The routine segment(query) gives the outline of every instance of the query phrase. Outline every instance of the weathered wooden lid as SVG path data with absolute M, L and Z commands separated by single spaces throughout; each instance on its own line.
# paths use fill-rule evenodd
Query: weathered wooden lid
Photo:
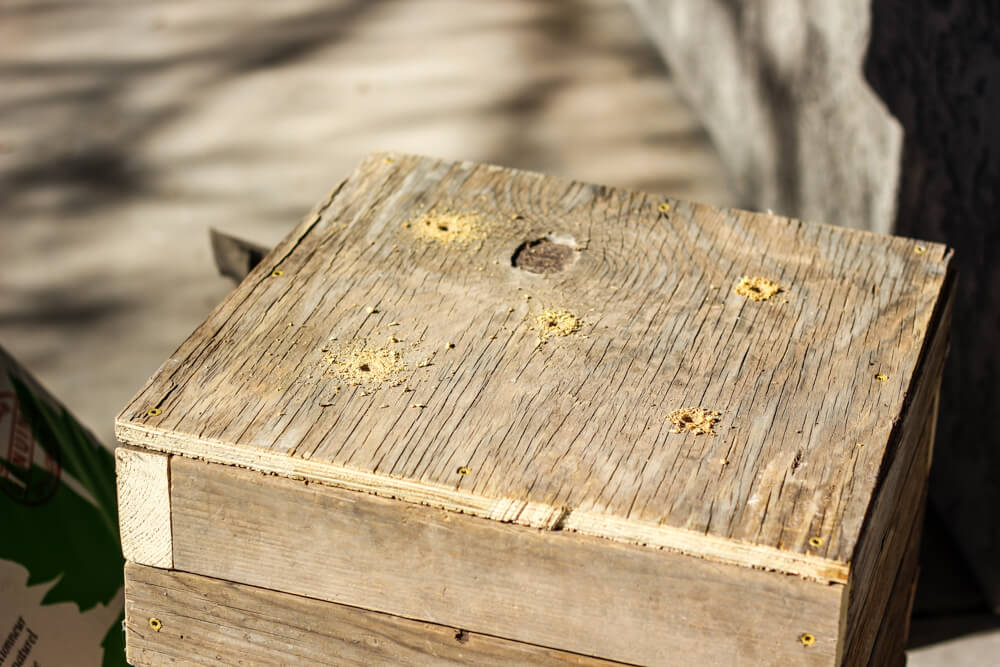
M 903 434 L 899 428 L 926 366 L 944 357 L 928 351 L 942 313 L 951 252 L 943 246 L 742 211 L 727 210 L 491 166 L 393 154 L 373 154 L 271 253 L 162 366 L 116 420 L 119 439 L 137 446 L 262 470 L 540 528 L 571 530 L 832 581 L 844 581 L 882 470 Z

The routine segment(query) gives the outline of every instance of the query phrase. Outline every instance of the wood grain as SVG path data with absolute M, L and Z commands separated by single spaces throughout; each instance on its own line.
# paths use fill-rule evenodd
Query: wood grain
M 115 428 L 125 443 L 295 476 L 510 522 L 568 529 L 831 581 L 845 581 L 896 422 L 900 420 L 951 256 L 944 246 L 702 205 L 489 166 L 381 153 L 370 157 L 214 311 L 122 412 Z M 324 350 L 353 342 L 384 344 L 392 335 L 410 368 L 404 385 L 369 392 L 329 377 Z M 470 244 L 443 245 L 423 240 L 403 224 L 432 209 L 476 212 L 486 235 Z M 510 258 L 520 244 L 551 234 L 574 239 L 577 261 L 559 273 L 536 274 L 512 268 Z M 581 334 L 540 344 L 528 325 L 543 308 L 566 308 L 584 319 Z M 722 412 L 717 437 L 675 433 L 666 417 L 674 408 L 700 406 Z M 786 289 L 766 303 L 749 301 L 732 290 L 742 275 L 764 275 Z M 809 545 L 814 535 L 826 536 L 822 548 Z
M 173 567 L 173 560 L 168 462 L 169 456 L 158 453 L 120 447 L 115 450 L 117 484 L 119 527 L 123 554 L 127 560 L 161 568 Z
M 905 419 L 899 424 L 895 447 L 884 460 L 876 497 L 851 564 L 851 576 L 847 590 L 846 624 L 843 644 L 845 664 L 858 664 L 870 654 L 879 629 L 886 622 L 898 625 L 900 621 L 891 617 L 894 584 L 910 552 L 919 549 L 919 526 L 913 527 L 913 517 L 922 512 L 932 460 L 939 388 L 950 340 L 951 288 L 950 284 L 941 309 L 936 315 L 936 328 L 920 365 L 917 384 L 911 396 Z
M 579 665 L 592 666 L 618 664 L 592 658 L 379 613 L 180 572 L 157 569 L 130 563 L 125 568 L 127 658 L 132 665 L 189 664 L 382 665 Z M 151 617 L 162 623 L 158 632 L 149 627 Z
M 834 664 L 844 587 L 565 532 L 534 529 L 227 466 L 173 457 L 171 465 L 175 568 L 192 573 L 320 599 L 621 662 L 663 665 L 689 665 L 694 655 L 702 665 L 760 664 Z M 798 637 L 807 631 L 817 637 L 815 645 L 803 647 Z
M 908 545 L 901 565 L 895 579 L 885 614 L 878 624 L 878 631 L 868 664 L 889 667 L 906 666 L 906 650 L 910 632 L 910 623 L 918 582 L 920 546 L 926 505 L 926 493 L 913 516 Z
M 842 665 L 864 664 L 866 657 L 872 654 L 880 634 L 902 634 L 902 637 L 883 637 L 881 643 L 890 645 L 874 652 L 894 653 L 898 641 L 899 655 L 905 646 L 912 590 L 915 584 L 916 566 L 929 471 L 925 456 L 931 444 L 929 425 L 909 465 L 900 466 L 902 479 L 899 495 L 892 497 L 887 494 L 885 504 L 892 521 L 881 533 L 877 529 L 879 524 L 874 522 L 870 540 L 877 543 L 869 548 L 867 535 L 863 540 L 864 548 L 847 590 L 846 627 L 843 634 L 845 651 Z M 882 631 L 884 626 L 891 626 L 892 631 Z M 881 502 L 875 514 L 881 514 Z M 889 664 L 871 661 L 869 664 Z M 900 656 L 893 656 L 893 663 Z
M 859 577 L 867 588 L 856 582 L 849 585 L 847 599 L 848 626 L 844 635 L 845 656 L 841 665 L 865 664 L 864 656 L 871 656 L 866 663 L 874 665 L 905 664 L 904 653 L 908 638 L 910 616 L 917 582 L 918 560 L 926 500 L 928 468 L 919 473 L 915 465 L 911 475 L 912 484 L 901 501 L 901 509 L 896 512 L 897 523 L 884 539 L 885 543 L 880 554 L 877 574 L 872 577 Z

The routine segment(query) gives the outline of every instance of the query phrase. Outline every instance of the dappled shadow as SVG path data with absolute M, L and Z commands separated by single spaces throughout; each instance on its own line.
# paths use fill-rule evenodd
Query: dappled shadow
M 111 208 L 121 200 L 150 194 L 155 186 L 156 169 L 144 160 L 143 145 L 151 136 L 189 111 L 185 103 L 201 99 L 207 91 L 259 70 L 287 65 L 351 33 L 352 25 L 373 8 L 373 4 L 357 0 L 333 6 L 316 8 L 279 20 L 262 19 L 241 30 L 225 30 L 213 44 L 198 44 L 178 54 L 175 49 L 156 57 L 119 58 L 113 55 L 84 59 L 27 61 L 14 58 L 0 64 L 0 81 L 30 80 L 42 93 L 19 96 L 8 92 L 0 102 L 0 123 L 10 123 L 13 119 L 36 116 L 44 126 L 31 141 L 16 146 L 16 158 L 0 165 L 0 224 L 11 224 L 24 212 L 25 203 L 37 190 L 53 190 L 59 203 L 55 213 L 70 215 L 82 213 L 93 207 Z M 187 82 L 167 102 L 145 109 L 127 101 L 152 80 L 187 67 L 195 74 L 177 77 Z M 50 13 L 68 8 L 57 4 L 45 8 Z M 6 8 L 5 14 L 15 13 L 26 8 Z M 133 39 L 141 35 L 120 36 Z
M 58 154 L 45 161 L 31 162 L 22 165 L 8 173 L 3 182 L 7 203 L 13 210 L 18 196 L 40 188 L 56 188 L 63 192 L 63 207 L 69 211 L 81 210 L 99 204 L 110 205 L 119 197 L 137 196 L 146 190 L 146 177 L 142 170 L 128 164 L 128 155 L 117 146 L 88 146 L 79 151 L 67 154 Z
M 117 313 L 136 306 L 132 300 L 118 295 L 95 293 L 84 294 L 76 290 L 52 289 L 33 291 L 11 307 L 0 312 L 0 327 L 39 327 L 40 329 L 61 327 L 70 328 L 83 328 L 113 316 Z
M 111 49 L 86 57 L 17 58 L 17 53 L 0 63 L 0 82 L 29 85 L 23 94 L 13 85 L 0 101 L 0 121 L 16 127 L 29 118 L 38 131 L 13 141 L 13 154 L 0 162 L 0 224 L 11 225 L 40 207 L 36 193 L 44 191 L 44 209 L 62 218 L 110 208 L 121 202 L 160 195 L 162 179 L 177 163 L 152 160 L 147 144 L 163 130 L 183 122 L 205 98 L 232 86 L 234 81 L 308 60 L 316 51 L 345 40 L 359 40 L 356 34 L 398 3 L 353 1 L 308 7 L 282 15 L 243 9 L 238 2 L 225 10 L 239 19 L 227 26 L 217 14 L 190 40 L 170 38 L 171 22 L 157 14 L 128 22 L 135 34 L 108 35 L 117 42 L 127 44 L 149 40 L 166 45 L 161 49 Z M 473 39 L 478 31 L 495 38 L 497 31 L 531 28 L 529 34 L 519 36 L 517 60 L 537 64 L 537 70 L 497 85 L 498 96 L 486 108 L 451 104 L 432 107 L 416 104 L 392 116 L 393 127 L 380 127 L 376 119 L 359 117 L 357 131 L 372 135 L 372 148 L 394 148 L 379 141 L 379 132 L 474 115 L 490 123 L 490 162 L 539 170 L 560 166 L 552 148 L 533 135 L 532 128 L 572 82 L 551 65 L 555 60 L 587 54 L 588 40 L 604 53 L 616 52 L 633 77 L 667 76 L 656 50 L 637 37 L 609 46 L 600 42 L 600 31 L 594 28 L 594 7 L 571 3 L 527 3 L 523 17 L 500 16 L 495 23 L 470 21 L 468 26 L 434 25 L 417 41 L 414 35 L 399 35 L 431 49 L 450 40 Z M 93 10 L 77 17 L 78 6 L 62 3 L 5 7 L 8 20 L 30 15 L 68 13 L 61 21 L 75 21 L 64 27 L 77 39 L 105 16 Z M 157 104 L 143 101 L 144 91 L 168 79 L 173 90 Z M 393 53 L 385 35 L 378 35 L 371 47 Z M 657 146 L 665 137 L 649 136 L 647 146 Z M 565 44 L 583 44 L 579 50 L 566 50 Z M 700 142 L 707 143 L 703 132 L 693 130 Z M 680 178 L 675 185 L 681 189 L 691 183 Z M 488 81 L 493 71 L 482 72 Z

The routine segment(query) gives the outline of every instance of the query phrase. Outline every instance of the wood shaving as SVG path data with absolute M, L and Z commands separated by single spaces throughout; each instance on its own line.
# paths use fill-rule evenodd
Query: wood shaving
M 427 241 L 448 245 L 455 244 L 466 244 L 483 239 L 486 235 L 478 213 L 474 211 L 456 212 L 452 211 L 438 212 L 432 210 L 422 215 L 411 223 L 415 234 Z
M 719 420 L 721 416 L 720 412 L 708 410 L 700 408 L 683 408 L 672 411 L 668 417 L 670 422 L 674 424 L 673 433 L 691 432 L 697 435 L 703 434 L 716 435 L 713 427 Z
M 359 344 L 353 344 L 336 351 L 330 351 L 324 356 L 324 360 L 331 365 L 330 373 L 338 377 L 351 386 L 387 384 L 391 386 L 397 386 L 403 382 L 403 375 L 407 369 L 401 353 L 387 346 L 366 346 Z
M 568 336 L 579 331 L 583 324 L 582 320 L 567 310 L 557 309 L 550 309 L 540 313 L 534 318 L 533 327 L 538 334 L 540 341 L 555 336 Z
M 734 291 L 738 294 L 754 301 L 765 301 L 782 291 L 782 287 L 777 283 L 761 277 L 748 277 L 744 276 L 736 286 Z

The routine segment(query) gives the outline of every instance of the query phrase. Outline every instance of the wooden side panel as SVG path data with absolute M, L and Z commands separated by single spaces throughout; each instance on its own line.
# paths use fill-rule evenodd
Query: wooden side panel
M 882 507 L 888 507 L 892 515 L 880 532 L 874 523 L 871 535 L 871 544 L 863 542 L 862 546 L 872 555 L 870 560 L 867 552 L 862 562 L 866 569 L 858 569 L 857 577 L 849 583 L 844 665 L 865 664 L 865 657 L 871 654 L 880 628 L 886 624 L 898 625 L 899 619 L 892 618 L 893 613 L 899 613 L 894 596 L 910 594 L 907 585 L 897 580 L 911 551 L 919 551 L 919 537 L 914 540 L 911 536 L 915 530 L 919 533 L 919 526 L 913 527 L 914 516 L 923 514 L 922 505 L 926 493 L 929 470 L 927 454 L 931 445 L 931 420 L 925 422 L 927 428 L 910 460 L 900 462 L 900 475 L 905 474 L 905 478 L 898 481 L 900 494 L 882 499 L 873 516 L 873 521 L 881 522 Z
M 178 662 L 188 664 L 384 665 L 481 665 L 485 666 L 530 665 L 550 666 L 561 665 L 593 666 L 618 664 L 591 658 L 365 610 L 174 571 L 162 570 L 129 563 L 125 570 L 127 659 L 137 666 Z
M 920 504 L 920 508 L 914 515 L 904 560 L 896 576 L 886 612 L 879 627 L 871 657 L 868 664 L 874 667 L 902 667 L 906 663 L 905 652 L 908 641 L 911 615 L 915 598 L 919 567 L 920 543 L 925 513 L 926 495 Z
M 558 531 L 543 531 L 221 465 L 174 457 L 170 463 L 175 567 L 188 572 L 359 607 L 524 642 L 624 662 L 664 665 L 723 665 L 742 664 L 833 665 L 844 585 L 816 583 L 799 577 L 712 562 L 668 552 Z M 799 639 L 804 632 L 816 636 L 815 644 L 805 647 Z
M 116 465 L 119 525 L 123 554 L 127 560 L 156 567 L 169 568 L 173 566 L 172 536 L 170 518 L 170 504 L 168 455 L 121 447 L 116 449 Z
M 848 584 L 845 637 L 841 649 L 844 665 L 862 664 L 872 653 L 880 627 L 887 623 L 899 625 L 889 616 L 900 611 L 893 598 L 897 587 L 906 588 L 906 583 L 896 584 L 910 551 L 919 548 L 919 538 L 911 539 L 913 516 L 921 514 L 930 470 L 939 386 L 948 349 L 951 308 L 950 292 L 943 296 L 936 328 L 916 378 L 914 392 L 895 439 L 898 445 L 888 456 L 877 492 L 851 565 L 851 579 Z

